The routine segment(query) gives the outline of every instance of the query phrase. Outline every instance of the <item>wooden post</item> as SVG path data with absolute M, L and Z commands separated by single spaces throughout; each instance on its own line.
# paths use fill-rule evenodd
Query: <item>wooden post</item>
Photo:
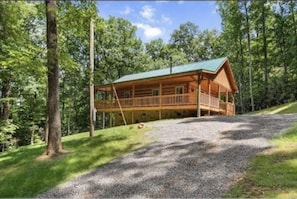
M 159 86 L 159 120 L 163 119 L 162 118 L 162 84 L 160 81 Z
M 109 114 L 109 127 L 113 127 L 113 120 L 112 122 L 113 118 L 112 120 L 113 116 L 113 113 L 111 111 Z
M 220 88 L 220 84 L 218 84 L 218 107 L 220 111 L 220 91 L 221 93 Z
M 131 123 L 134 124 L 135 123 L 134 114 L 134 110 L 132 110 L 131 115 Z
M 225 95 L 226 99 L 225 98 L 226 107 L 225 114 L 228 115 L 228 91 L 226 88 L 226 97 Z
M 233 114 L 234 116 L 236 112 L 235 109 L 235 105 L 234 100 L 235 102 L 234 98 L 234 94 L 232 92 L 231 95 L 233 108 Z
M 94 85 L 93 81 L 94 81 L 93 77 L 94 69 L 94 28 L 93 19 L 91 19 L 90 22 L 90 81 L 89 83 L 90 89 L 89 93 L 90 97 L 90 132 L 89 134 L 91 138 L 94 134 Z
M 201 84 L 202 79 L 201 74 L 197 73 L 197 117 L 201 117 L 200 102 Z
M 115 88 L 113 84 L 112 86 L 116 97 L 121 113 L 122 117 L 124 121 L 124 124 L 127 125 L 127 123 L 122 109 L 118 96 Z
M 102 128 L 105 129 L 105 112 L 102 112 Z

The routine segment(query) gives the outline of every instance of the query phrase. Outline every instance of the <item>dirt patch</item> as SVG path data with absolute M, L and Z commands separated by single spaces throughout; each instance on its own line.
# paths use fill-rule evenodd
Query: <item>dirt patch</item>
M 66 150 L 62 150 L 62 151 L 56 154 L 52 154 L 48 155 L 46 151 L 41 154 L 41 155 L 36 158 L 37 161 L 43 161 L 54 160 L 59 159 L 70 153 L 70 152 Z

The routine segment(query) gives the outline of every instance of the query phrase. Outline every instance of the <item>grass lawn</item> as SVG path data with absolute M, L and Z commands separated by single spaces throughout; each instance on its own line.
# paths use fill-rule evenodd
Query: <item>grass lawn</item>
M 144 134 L 145 129 L 130 128 L 132 126 L 122 126 L 103 130 L 96 131 L 94 137 L 90 138 L 88 133 L 82 133 L 65 137 L 62 138 L 63 146 L 67 153 L 50 159 L 40 159 L 41 155 L 45 150 L 45 144 L 22 147 L 18 149 L 0 154 L 0 198 L 11 197 L 15 198 L 26 197 L 32 197 L 74 177 L 82 173 L 98 167 L 114 159 L 143 146 L 151 142 Z
M 261 154 L 254 158 L 246 172 L 246 176 L 230 189 L 225 195 L 225 197 L 230 198 L 297 198 L 297 124 L 293 125 L 288 133 L 280 137 L 274 138 L 272 142 L 275 147 L 268 152 Z
M 297 113 L 297 102 L 291 102 L 293 103 L 288 103 L 280 105 L 265 109 L 249 113 L 250 114 L 284 114 Z

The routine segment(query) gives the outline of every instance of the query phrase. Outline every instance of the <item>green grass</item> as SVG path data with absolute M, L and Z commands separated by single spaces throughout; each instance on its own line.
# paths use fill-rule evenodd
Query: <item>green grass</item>
M 284 114 L 297 113 L 297 102 L 291 102 L 293 103 L 288 103 L 273 107 L 257 111 L 249 113 L 250 114 Z
M 62 138 L 63 146 L 67 153 L 50 159 L 40 159 L 41 155 L 45 150 L 45 145 L 41 144 L 33 146 L 22 147 L 16 150 L 3 153 L 0 153 L 0 198 L 11 197 L 15 198 L 24 197 L 33 197 L 53 187 L 82 173 L 95 168 L 127 153 L 143 146 L 152 141 L 144 136 L 145 129 L 132 128 L 128 126 L 123 126 L 102 130 L 96 131 L 93 138 L 88 137 L 88 133 L 82 133 Z
M 224 197 L 231 198 L 297 198 L 297 128 L 297 123 L 293 127 L 291 127 L 287 134 L 276 138 L 272 141 L 275 147 L 269 152 L 264 154 L 260 154 L 255 158 L 252 161 L 246 173 L 245 177 L 241 180 L 228 191 Z

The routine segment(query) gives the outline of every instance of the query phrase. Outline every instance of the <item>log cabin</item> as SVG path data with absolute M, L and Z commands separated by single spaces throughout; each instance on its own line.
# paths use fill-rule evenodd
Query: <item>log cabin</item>
M 234 95 L 238 90 L 228 59 L 225 57 L 221 58 L 204 61 L 140 73 L 128 75 L 122 77 L 109 84 L 95 86 L 95 107 L 98 112 L 102 113 L 104 119 L 108 113 L 109 117 L 110 126 L 114 126 L 172 118 L 197 117 L 205 115 L 235 115 Z

